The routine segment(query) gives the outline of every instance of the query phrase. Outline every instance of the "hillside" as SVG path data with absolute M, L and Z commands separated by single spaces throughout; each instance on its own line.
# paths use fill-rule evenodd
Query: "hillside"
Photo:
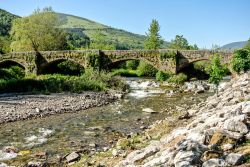
M 247 42 L 248 41 L 241 41 L 239 42 L 235 42 L 227 44 L 221 47 L 221 49 L 226 50 L 232 50 L 239 49 L 245 46 Z
M 69 34 L 68 40 L 74 47 L 78 48 L 85 45 L 90 42 L 94 38 L 97 33 L 101 33 L 105 36 L 105 40 L 108 44 L 112 44 L 116 46 L 116 49 L 140 49 L 144 48 L 144 43 L 146 36 L 133 33 L 124 30 L 113 28 L 109 26 L 84 18 L 67 14 L 57 13 L 62 22 L 61 28 L 66 29 Z M 11 27 L 11 22 L 15 19 L 20 17 L 10 13 L 0 8 L 0 36 L 8 36 L 8 32 L 10 31 Z M 169 43 L 165 42 L 162 47 L 166 48 Z
M 100 32 L 105 35 L 106 40 L 110 43 L 114 44 L 119 47 L 117 48 L 120 49 L 140 49 L 144 47 L 144 43 L 145 37 L 144 35 L 135 34 L 130 32 L 119 29 L 114 28 L 83 18 L 76 16 L 66 14 L 58 13 L 60 18 L 62 21 L 62 26 L 60 27 L 67 29 L 71 32 L 74 31 L 79 34 L 80 33 L 87 35 L 90 39 L 94 37 L 94 35 L 98 32 Z M 166 47 L 167 43 L 168 42 L 165 42 L 163 47 Z
M 12 22 L 14 19 L 19 18 L 19 16 L 12 14 L 2 9 L 0 9 L 0 36 L 7 36 L 9 31 L 10 31 Z

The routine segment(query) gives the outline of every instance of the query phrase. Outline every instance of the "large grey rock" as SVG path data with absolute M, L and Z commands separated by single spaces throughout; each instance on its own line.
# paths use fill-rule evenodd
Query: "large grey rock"
M 76 161 L 80 158 L 80 155 L 75 152 L 73 152 L 67 156 L 66 157 L 67 162 L 70 162 L 68 163 Z
M 224 161 L 226 160 L 214 158 L 212 159 L 211 159 L 207 161 L 202 164 L 202 167 L 223 167 L 227 166 L 226 162 Z
M 229 131 L 241 133 L 245 134 L 248 133 L 248 129 L 246 125 L 242 122 L 237 119 L 231 118 L 233 119 L 229 119 L 225 121 L 224 125 L 224 129 L 228 130 Z
M 243 160 L 244 160 L 244 156 L 241 154 L 233 153 L 229 153 L 231 154 L 227 155 L 226 159 L 225 159 L 228 164 L 231 165 L 238 165 L 242 164 Z
M 199 153 L 192 151 L 179 151 L 176 155 L 174 159 L 174 161 L 175 167 L 184 167 L 189 166 L 193 164 L 198 164 L 199 162 L 199 155 L 200 157 Z

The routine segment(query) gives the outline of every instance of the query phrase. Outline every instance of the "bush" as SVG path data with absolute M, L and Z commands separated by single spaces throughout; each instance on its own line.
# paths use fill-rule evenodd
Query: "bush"
M 84 73 L 84 68 L 82 66 L 71 61 L 64 61 L 60 63 L 56 66 L 59 68 L 61 74 L 68 75 L 80 75 Z
M 186 81 L 187 81 L 187 76 L 185 74 L 181 73 L 180 74 L 174 75 L 170 77 L 167 81 L 171 83 L 182 84 Z
M 126 69 L 135 70 L 136 70 L 139 64 L 139 61 L 137 60 L 128 60 L 130 61 L 126 61 Z
M 194 62 L 193 66 L 194 64 L 194 69 L 197 71 L 207 72 L 205 71 L 206 67 L 210 64 L 206 61 L 196 61 L 198 62 Z
M 161 71 L 158 71 L 156 74 L 156 80 L 159 81 L 165 81 L 172 75 L 170 73 L 166 73 Z
M 157 73 L 157 69 L 156 69 L 151 65 L 141 61 L 139 64 L 138 69 L 137 67 L 137 72 L 138 76 L 144 76 L 151 77 L 155 77 L 156 73 Z
M 15 79 L 3 80 L 5 79 L 0 80 L 0 93 L 15 92 L 49 92 L 53 93 L 62 92 L 72 92 L 79 93 L 83 91 L 101 91 L 109 89 L 120 89 L 120 90 L 124 89 L 125 85 L 119 78 L 115 78 L 110 74 L 102 72 L 98 72 L 91 69 L 86 71 L 83 75 L 79 77 L 75 76 L 69 76 L 57 74 L 51 75 L 42 75 L 35 78 L 34 77 L 19 79 L 13 78 Z
M 245 49 L 239 49 L 234 52 L 233 58 L 231 64 L 232 62 L 232 67 L 234 71 L 238 73 L 243 72 L 245 72 L 250 69 L 250 51 L 249 51 Z
M 16 66 L 11 66 L 10 68 L 6 68 L 0 69 L 0 79 L 11 79 L 15 78 L 13 79 L 23 78 L 25 75 L 25 73 L 24 69 L 20 68 L 22 67 Z
M 137 71 L 135 70 L 122 69 L 119 69 L 115 70 L 111 73 L 116 76 L 116 75 L 128 77 L 137 77 L 138 75 L 137 76 Z

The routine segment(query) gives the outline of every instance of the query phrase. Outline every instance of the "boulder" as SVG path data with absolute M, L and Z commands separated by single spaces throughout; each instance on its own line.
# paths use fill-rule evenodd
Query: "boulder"
M 229 154 L 228 154 L 225 160 L 227 164 L 228 163 L 230 165 L 239 165 L 243 163 L 244 157 L 242 154 L 235 153 L 231 153 Z
M 229 131 L 236 132 L 244 134 L 248 133 L 248 129 L 246 125 L 242 122 L 237 120 L 238 119 L 231 118 L 233 119 L 229 119 L 225 121 L 224 125 L 224 129 L 228 130 Z
M 70 153 L 70 154 L 66 156 L 66 160 L 68 163 L 76 161 L 80 158 L 80 155 L 78 153 L 74 152 Z
M 214 158 L 212 159 L 211 159 L 207 161 L 202 164 L 202 167 L 223 167 L 227 166 L 226 162 L 224 161 L 226 160 Z
M 218 158 L 222 156 L 224 154 L 222 152 L 213 150 L 207 150 L 209 151 L 205 151 L 202 156 L 202 160 L 205 161 L 210 160 L 208 159 Z

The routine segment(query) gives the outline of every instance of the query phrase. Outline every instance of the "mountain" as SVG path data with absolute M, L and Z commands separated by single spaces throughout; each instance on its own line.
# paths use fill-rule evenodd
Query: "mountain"
M 8 32 L 10 31 L 12 22 L 14 19 L 19 18 L 19 16 L 12 14 L 2 9 L 0 9 L 0 36 L 8 36 Z
M 140 49 L 144 48 L 144 43 L 146 36 L 133 33 L 124 30 L 113 28 L 97 22 L 84 18 L 67 14 L 59 13 L 58 13 L 60 20 L 61 18 L 62 23 L 61 27 L 67 29 L 70 33 L 74 32 L 81 36 L 87 35 L 90 39 L 93 39 L 97 32 L 101 33 L 105 35 L 105 39 L 108 43 L 115 44 L 118 50 L 119 49 Z M 166 42 L 164 42 L 163 47 L 165 47 L 169 44 Z
M 104 35 L 105 42 L 109 44 L 115 45 L 116 49 L 144 49 L 144 42 L 147 36 L 133 33 L 121 29 L 117 29 L 97 22 L 84 18 L 72 15 L 61 13 L 57 13 L 62 23 L 60 28 L 63 28 L 69 33 L 68 40 L 73 47 L 78 48 L 82 46 L 86 46 L 90 41 L 94 39 L 97 33 L 100 33 Z M 0 36 L 8 36 L 8 32 L 9 32 L 11 28 L 11 24 L 13 20 L 20 17 L 16 15 L 10 13 L 0 8 Z M 168 43 L 165 41 L 162 47 L 165 48 L 167 47 Z
M 242 48 L 246 45 L 247 41 L 242 41 L 238 42 L 235 42 L 227 44 L 221 47 L 221 49 L 226 50 L 233 50 Z

